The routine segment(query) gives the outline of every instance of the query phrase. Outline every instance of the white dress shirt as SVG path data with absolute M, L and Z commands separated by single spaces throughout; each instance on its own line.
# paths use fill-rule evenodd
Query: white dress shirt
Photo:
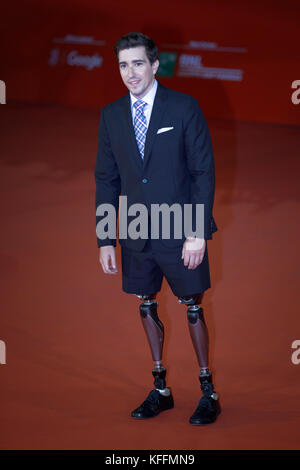
M 146 102 L 147 104 L 144 109 L 144 113 L 146 118 L 147 124 L 147 129 L 149 124 L 153 106 L 155 96 L 157 89 L 158 83 L 156 79 L 155 79 L 152 87 L 148 92 L 142 99 L 142 101 Z M 130 91 L 131 105 L 131 107 L 133 123 L 134 123 L 135 114 L 136 110 L 134 106 L 133 107 L 134 103 L 140 98 L 136 98 Z

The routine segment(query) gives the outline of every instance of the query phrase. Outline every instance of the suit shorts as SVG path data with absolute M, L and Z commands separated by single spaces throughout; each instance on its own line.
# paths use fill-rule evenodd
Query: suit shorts
M 148 239 L 143 250 L 139 252 L 131 250 L 125 247 L 121 246 L 122 269 L 122 288 L 124 292 L 139 295 L 147 295 L 156 293 L 161 290 L 162 283 L 164 276 L 174 295 L 178 297 L 194 295 L 203 292 L 211 287 L 207 243 L 204 257 L 202 263 L 195 269 L 188 269 L 181 258 L 182 254 L 182 246 L 165 249 Z

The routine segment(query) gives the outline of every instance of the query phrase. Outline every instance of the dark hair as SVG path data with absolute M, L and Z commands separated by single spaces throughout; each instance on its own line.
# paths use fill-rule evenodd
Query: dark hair
M 152 39 L 145 35 L 141 33 L 137 32 L 131 32 L 119 38 L 115 44 L 114 49 L 117 59 L 119 58 L 119 53 L 121 50 L 138 47 L 139 46 L 144 46 L 146 51 L 147 56 L 151 65 L 158 59 L 158 51 L 157 47 L 155 43 Z

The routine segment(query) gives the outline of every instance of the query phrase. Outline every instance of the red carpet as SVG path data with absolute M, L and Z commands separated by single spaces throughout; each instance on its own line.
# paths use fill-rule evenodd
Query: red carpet
M 165 281 L 158 297 L 160 316 L 165 325 L 166 337 L 163 362 L 168 371 L 167 380 L 174 393 L 175 408 L 152 420 L 140 422 L 130 418 L 129 414 L 145 397 L 153 385 L 151 355 L 138 313 L 139 299 L 121 291 L 120 248 L 117 252 L 119 272 L 117 276 L 104 275 L 98 261 L 98 250 L 96 245 L 93 172 L 97 148 L 98 111 L 61 106 L 17 104 L 1 107 L 1 299 L 0 339 L 6 343 L 6 364 L 0 365 L 1 449 L 299 449 L 300 433 L 300 366 L 291 362 L 291 343 L 300 337 L 298 270 L 299 187 L 299 127 L 215 120 L 209 121 L 215 154 L 216 180 L 215 217 L 219 230 L 208 243 L 213 287 L 204 296 L 204 311 L 210 334 L 210 350 L 211 366 L 223 410 L 216 423 L 202 427 L 190 426 L 188 420 L 200 397 L 197 363 L 188 331 L 185 307 L 178 304 Z

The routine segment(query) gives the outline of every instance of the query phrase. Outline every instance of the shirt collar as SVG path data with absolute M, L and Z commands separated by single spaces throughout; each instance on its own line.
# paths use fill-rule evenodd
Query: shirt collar
M 156 79 L 154 79 L 154 83 L 150 90 L 148 92 L 142 99 L 142 101 L 143 101 L 152 106 L 153 106 L 155 96 L 157 89 L 158 83 Z M 139 98 L 136 98 L 130 91 L 131 103 L 132 108 L 134 104 Z

